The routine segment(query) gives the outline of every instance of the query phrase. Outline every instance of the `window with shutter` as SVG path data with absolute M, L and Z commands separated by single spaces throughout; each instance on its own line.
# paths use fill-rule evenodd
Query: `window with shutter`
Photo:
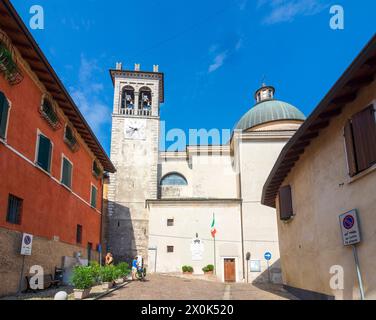
M 91 206 L 94 208 L 98 207 L 97 206 L 97 189 L 96 187 L 92 185 L 91 188 Z
M 354 142 L 357 163 L 359 172 L 363 171 L 371 166 L 376 163 L 376 132 L 375 111 L 373 105 L 352 116 L 352 123 Z
M 6 139 L 6 131 L 8 119 L 9 105 L 8 101 L 6 97 L 3 92 L 0 92 L 0 138 Z
M 10 194 L 8 200 L 8 206 L 7 217 L 6 219 L 8 223 L 19 225 L 21 224 L 21 216 L 23 200 L 15 196 Z
M 351 177 L 355 176 L 358 171 L 357 166 L 355 153 L 353 133 L 352 124 L 350 120 L 346 123 L 344 131 L 346 150 L 348 164 L 349 174 Z
M 61 183 L 70 188 L 72 187 L 72 165 L 70 161 L 67 158 L 63 157 L 62 164 L 62 174 Z
M 291 186 L 289 185 L 281 188 L 279 192 L 279 199 L 280 219 L 283 220 L 289 220 L 294 215 L 293 210 L 292 201 L 292 197 Z
M 76 232 L 76 242 L 79 244 L 83 243 L 82 242 L 82 231 L 83 227 L 81 225 L 77 225 Z
M 52 144 L 50 140 L 48 138 L 41 134 L 38 135 L 39 141 L 38 146 L 37 161 L 37 165 L 41 168 L 50 173 L 52 149 Z

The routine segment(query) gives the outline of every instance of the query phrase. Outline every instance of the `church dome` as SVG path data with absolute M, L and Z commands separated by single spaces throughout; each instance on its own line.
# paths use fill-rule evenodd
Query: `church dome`
M 306 118 L 304 114 L 298 109 L 292 105 L 288 103 L 278 100 L 274 100 L 274 93 L 275 91 L 273 87 L 263 85 L 263 87 L 258 90 L 255 95 L 257 104 L 249 110 L 241 119 L 237 124 L 235 129 L 243 131 L 254 127 L 264 123 L 285 120 L 293 120 L 304 121 Z

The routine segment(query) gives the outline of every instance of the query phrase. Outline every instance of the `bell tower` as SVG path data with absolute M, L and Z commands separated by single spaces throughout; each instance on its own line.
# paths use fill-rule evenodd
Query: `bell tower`
M 114 85 L 114 100 L 112 120 L 111 159 L 117 169 L 116 173 L 110 175 L 108 191 L 108 218 L 107 222 L 108 246 L 107 250 L 113 254 L 116 261 L 130 261 L 137 255 L 142 255 L 147 265 L 148 249 L 149 219 L 145 204 L 147 199 L 157 199 L 158 187 L 158 165 L 160 122 L 160 105 L 164 100 L 164 74 L 160 73 L 157 65 L 153 65 L 153 71 L 141 71 L 140 65 L 136 64 L 134 70 L 123 70 L 121 63 L 117 63 L 116 68 L 109 71 Z

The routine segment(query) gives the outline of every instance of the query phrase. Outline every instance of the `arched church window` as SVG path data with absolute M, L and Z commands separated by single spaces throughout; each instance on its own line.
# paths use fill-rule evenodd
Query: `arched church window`
M 142 110 L 151 110 L 152 102 L 152 93 L 150 88 L 146 87 L 142 87 L 139 91 L 139 109 Z
M 121 109 L 132 109 L 134 108 L 134 104 L 135 98 L 134 88 L 130 86 L 125 86 L 122 91 L 121 105 Z
M 161 183 L 159 183 L 163 186 L 167 186 L 171 185 L 180 186 L 188 185 L 188 183 L 185 177 L 182 175 L 178 173 L 171 173 L 166 175 L 161 179 Z

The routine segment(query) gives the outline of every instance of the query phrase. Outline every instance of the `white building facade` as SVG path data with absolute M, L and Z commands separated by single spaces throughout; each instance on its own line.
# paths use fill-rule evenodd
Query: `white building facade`
M 256 104 L 244 115 L 236 126 L 230 141 L 225 145 L 209 145 L 187 146 L 185 151 L 173 152 L 159 151 L 160 123 L 159 110 L 164 98 L 163 85 L 163 74 L 158 72 L 158 67 L 154 66 L 153 72 L 141 72 L 137 64 L 134 71 L 124 71 L 119 64 L 111 73 L 115 88 L 111 151 L 111 158 L 118 171 L 110 176 L 108 200 L 108 248 L 118 260 L 129 260 L 139 253 L 143 256 L 150 272 L 167 273 L 180 273 L 183 266 L 192 266 L 195 274 L 203 274 L 202 268 L 208 265 L 215 265 L 215 275 L 222 281 L 234 282 L 270 280 L 274 282 L 280 282 L 278 234 L 275 210 L 261 205 L 262 188 L 282 148 L 306 118 L 298 109 L 287 103 L 274 99 L 274 87 L 263 86 L 255 94 Z M 213 221 L 217 232 L 214 240 L 211 233 Z M 271 253 L 271 261 L 265 261 L 265 253 Z

